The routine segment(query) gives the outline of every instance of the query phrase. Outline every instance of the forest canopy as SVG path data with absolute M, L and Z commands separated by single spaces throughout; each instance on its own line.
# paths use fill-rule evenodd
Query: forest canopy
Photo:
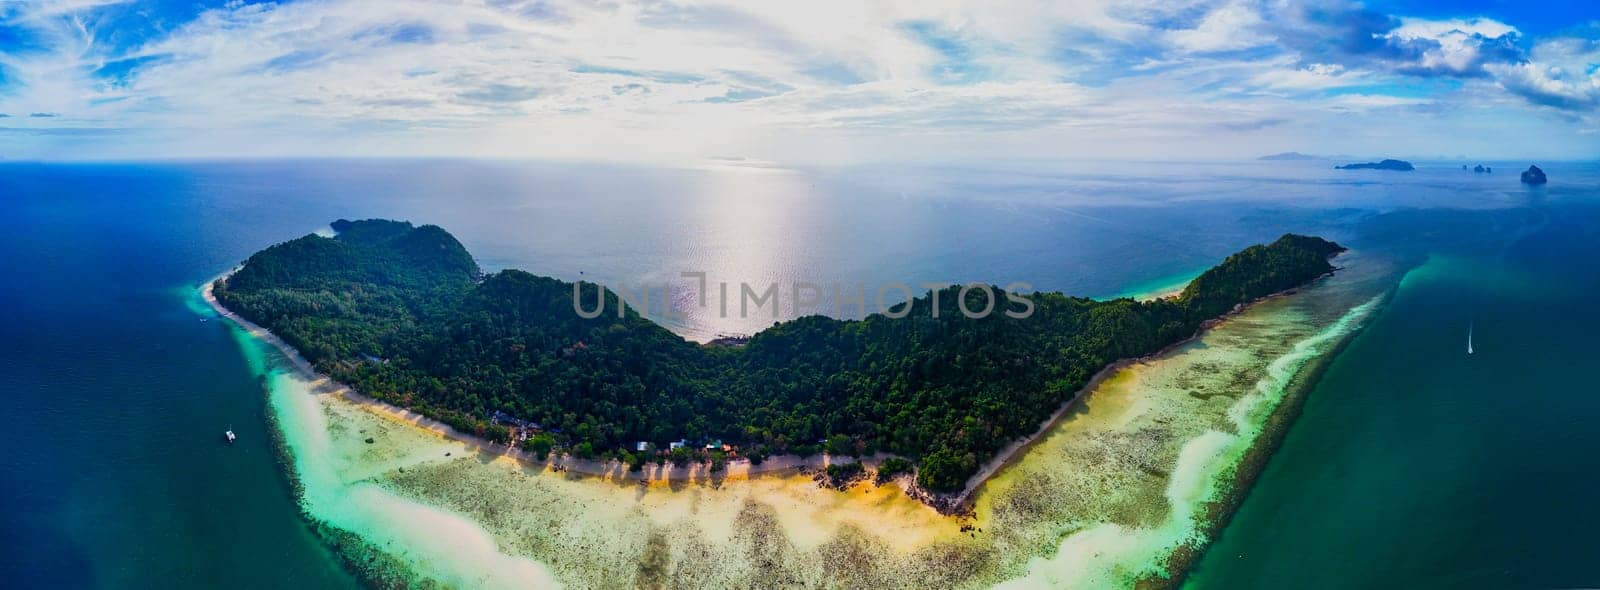
M 959 490 L 987 459 L 1012 441 L 1031 434 L 1097 372 L 1118 360 L 1151 354 L 1194 335 L 1204 322 L 1254 299 L 1301 285 L 1333 270 L 1328 258 L 1345 249 L 1321 238 L 1293 235 L 1240 251 L 1198 277 L 1175 299 L 1098 301 L 1055 293 L 1028 293 L 1036 311 L 1024 319 L 997 313 L 973 319 L 958 311 L 959 286 L 914 298 L 909 315 L 896 319 L 878 313 L 856 321 L 810 316 L 776 324 L 739 347 L 706 346 L 687 341 L 629 309 L 618 318 L 616 293 L 586 282 L 578 292 L 588 310 L 606 296 L 607 313 L 587 320 L 574 312 L 574 284 L 513 269 L 484 275 L 461 243 L 440 227 L 383 220 L 335 221 L 336 237 L 309 235 L 258 251 L 235 273 L 215 285 L 221 304 L 280 336 L 319 369 L 363 394 L 418 411 L 468 433 L 503 440 L 508 432 L 490 421 L 497 411 L 539 425 L 536 447 L 631 460 L 634 440 L 665 448 L 669 441 L 723 440 L 756 460 L 770 454 L 895 454 L 915 461 L 918 484 L 933 491 Z M 982 290 L 969 291 L 969 309 L 985 306 Z M 991 287 L 1002 303 L 1006 292 Z

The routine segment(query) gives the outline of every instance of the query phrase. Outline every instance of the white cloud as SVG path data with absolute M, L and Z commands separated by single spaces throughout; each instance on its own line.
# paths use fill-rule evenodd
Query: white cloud
M 1217 8 L 1205 16 L 1195 28 L 1170 31 L 1166 34 L 1167 40 L 1179 49 L 1197 52 L 1212 52 L 1245 49 L 1262 45 L 1272 41 L 1272 37 L 1258 30 L 1264 21 L 1255 10 L 1241 2 L 1232 2 Z
M 1516 28 L 1494 20 L 1485 18 L 1438 20 L 1404 18 L 1399 26 L 1386 36 L 1401 42 L 1423 42 L 1422 49 L 1417 66 L 1423 69 L 1459 73 L 1471 73 L 1481 66 L 1487 55 L 1487 50 L 1497 48 L 1495 41 L 1520 35 Z
M 1356 110 L 1366 110 L 1429 104 L 1431 101 L 1427 99 L 1374 94 L 1345 94 L 1328 99 L 1328 103 L 1345 109 Z
M 227 7 L 211 10 L 138 48 L 115 56 L 95 47 L 77 14 L 93 7 L 56 4 L 23 11 L 17 16 L 54 33 L 54 53 L 6 64 L 27 85 L 0 103 L 7 110 L 27 110 L 51 105 L 79 124 L 130 126 L 190 133 L 225 127 L 233 136 L 302 134 L 324 147 L 357 135 L 481 129 L 490 135 L 508 128 L 532 130 L 520 150 L 544 154 L 565 152 L 574 144 L 538 130 L 586 128 L 589 141 L 613 134 L 612 141 L 645 151 L 664 152 L 666 146 L 637 146 L 644 137 L 730 138 L 795 129 L 1006 129 L 1021 125 L 1057 124 L 1082 97 L 1082 88 L 1061 79 L 1069 69 L 1050 57 L 1059 34 L 1130 39 L 1148 27 L 1113 16 L 1114 9 L 1145 14 L 1159 6 L 1084 2 L 997 6 L 970 2 L 706 2 L 593 4 L 588 2 L 482 3 L 397 0 L 382 3 L 330 0 Z M 977 86 L 945 86 L 936 74 L 956 49 L 929 45 L 907 33 L 907 23 L 928 22 L 962 46 L 964 66 L 984 71 Z M 114 89 L 86 74 L 96 64 L 127 58 L 153 58 Z M 385 33 L 404 27 L 426 31 L 426 42 L 392 43 Z M 671 140 L 677 147 L 698 142 Z
M 1576 38 L 1560 38 L 1536 44 L 1527 63 L 1490 66 L 1502 87 L 1534 103 L 1568 111 L 1585 112 L 1590 115 L 1592 125 L 1595 111 L 1600 109 L 1600 41 Z
M 685 160 L 734 153 L 766 158 L 835 159 L 873 155 L 960 153 L 1010 144 L 1012 152 L 1187 150 L 1227 134 L 1246 152 L 1252 134 L 1316 128 L 1319 118 L 1430 103 L 1430 99 L 1373 94 L 1326 97 L 1317 93 L 1386 79 L 1361 66 L 1303 62 L 1300 54 L 1275 48 L 1273 3 L 1236 0 L 1114 0 L 992 2 L 927 0 L 781 2 L 745 0 L 592 3 L 583 1 L 311 0 L 214 8 L 138 43 L 113 48 L 103 41 L 108 24 L 93 18 L 104 2 L 78 0 L 5 5 L 0 21 L 34 32 L 49 51 L 0 56 L 6 77 L 20 81 L 0 92 L 0 113 L 59 112 L 51 121 L 6 120 L 7 126 L 119 129 L 124 139 L 62 149 L 67 154 L 147 155 L 154 145 L 167 155 L 442 154 Z M 1423 41 L 1422 67 L 1465 73 L 1484 63 L 1482 39 L 1515 36 L 1516 29 L 1490 19 L 1405 22 L 1389 34 L 1399 42 Z M 1592 71 L 1579 78 L 1565 61 L 1557 69 L 1503 71 L 1511 92 L 1582 97 L 1593 87 Z M 146 60 L 114 82 L 92 73 L 100 66 L 129 59 Z M 913 23 L 932 33 L 932 39 L 912 34 Z
M 1518 33 L 1517 29 L 1509 25 L 1486 18 L 1434 20 L 1415 18 L 1402 18 L 1400 26 L 1393 31 L 1390 35 L 1404 39 L 1459 39 L 1475 35 L 1479 35 L 1486 38 L 1496 38 L 1509 34 Z
M 1369 81 L 1367 72 L 1350 70 L 1341 65 L 1316 63 L 1300 67 L 1288 63 L 1281 67 L 1265 70 L 1251 78 L 1251 82 L 1267 90 L 1293 91 L 1298 92 L 1330 89 L 1358 85 Z

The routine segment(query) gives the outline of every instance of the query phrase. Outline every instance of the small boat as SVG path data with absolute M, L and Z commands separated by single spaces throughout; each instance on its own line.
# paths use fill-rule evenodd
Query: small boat
M 1473 335 L 1473 331 L 1474 325 L 1471 323 L 1469 323 L 1469 331 L 1467 345 L 1467 354 L 1471 355 L 1474 353 L 1472 339 Z
M 236 440 L 236 434 L 230 428 L 225 431 L 225 437 L 227 442 L 231 444 Z

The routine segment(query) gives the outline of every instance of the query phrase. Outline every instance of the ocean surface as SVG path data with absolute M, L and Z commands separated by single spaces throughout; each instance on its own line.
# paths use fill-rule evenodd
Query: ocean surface
M 1600 387 L 1584 374 L 1595 365 L 1594 339 L 1600 329 L 1600 211 L 1591 200 L 1547 197 L 1525 208 L 1482 213 L 1404 211 L 1385 232 L 1417 232 L 1415 253 L 1427 259 L 1405 276 L 1383 312 L 1339 354 L 1309 394 L 1303 411 L 1232 521 L 1193 573 L 1189 587 L 1227 589 L 1394 587 L 1502 588 L 1575 588 L 1599 586 L 1600 514 L 1594 458 L 1600 454 Z M 1451 233 L 1468 239 L 1433 241 Z
M 1323 235 L 1406 269 L 1368 327 L 1333 360 L 1235 517 L 1187 579 L 1195 587 L 1371 586 L 1551 587 L 1600 584 L 1588 558 L 1600 552 L 1596 504 L 1587 498 L 1600 479 L 1586 464 L 1600 447 L 1600 402 L 1583 375 L 1600 313 L 1593 304 L 1600 274 L 1600 165 L 1545 163 L 1552 185 L 1526 189 L 1513 174 L 1473 175 L 1453 163 L 1421 163 L 1418 172 L 1332 171 L 1326 163 L 1045 163 L 963 168 L 886 167 L 820 170 L 717 168 L 663 170 L 600 165 L 426 160 L 116 164 L 0 164 L 0 273 L 0 444 L 0 576 L 28 587 L 349 587 L 357 584 L 304 519 L 272 438 L 262 381 L 225 326 L 193 311 L 195 287 L 266 245 L 324 229 L 335 218 L 388 217 L 441 225 L 461 239 L 487 269 L 511 268 L 629 288 L 672 287 L 675 315 L 651 314 L 687 338 L 754 332 L 774 321 L 766 311 L 745 317 L 697 307 L 685 273 L 704 272 L 711 283 L 860 285 L 869 293 L 884 284 L 982 281 L 1107 298 L 1168 288 L 1243 247 L 1290 231 Z M 828 296 L 815 309 L 780 309 L 779 317 L 833 310 Z M 231 447 L 220 440 L 230 426 L 242 438 Z M 1470 326 L 1476 354 L 1464 353 Z M 1508 172 L 1526 164 L 1489 163 Z

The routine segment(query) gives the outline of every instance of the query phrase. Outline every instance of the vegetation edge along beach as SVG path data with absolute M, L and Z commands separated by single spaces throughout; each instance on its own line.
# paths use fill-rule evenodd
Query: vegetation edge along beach
M 883 470 L 916 472 L 912 495 L 945 511 L 958 511 L 973 490 L 1051 422 L 1107 369 L 1188 341 L 1216 319 L 1270 295 L 1294 289 L 1334 270 L 1327 260 L 1345 249 L 1320 238 L 1290 235 L 1234 254 L 1198 277 L 1175 298 L 1144 302 L 1122 299 L 1102 302 L 1047 292 L 1028 295 L 1039 310 L 1033 317 L 970 319 L 957 312 L 957 288 L 912 299 L 905 319 L 875 314 L 859 321 L 812 316 L 778 324 L 739 348 L 707 347 L 685 341 L 632 311 L 585 320 L 573 313 L 573 284 L 509 269 L 484 276 L 459 242 L 439 227 L 380 220 L 339 221 L 335 238 L 310 235 L 267 248 L 205 288 L 208 303 L 282 349 L 308 377 L 349 384 L 346 394 L 436 431 L 524 459 L 602 476 L 716 478 L 730 466 L 745 474 L 831 466 L 848 475 L 859 456 Z M 639 413 L 661 410 L 651 402 L 669 403 L 697 418 L 679 431 L 661 430 L 662 417 L 642 418 Z M 707 444 L 704 453 L 662 442 L 720 440 L 740 445 Z M 921 423 L 907 411 L 929 407 L 938 415 Z M 583 291 L 618 302 L 620 295 L 589 285 Z M 924 431 L 884 428 L 908 423 L 926 424 Z

